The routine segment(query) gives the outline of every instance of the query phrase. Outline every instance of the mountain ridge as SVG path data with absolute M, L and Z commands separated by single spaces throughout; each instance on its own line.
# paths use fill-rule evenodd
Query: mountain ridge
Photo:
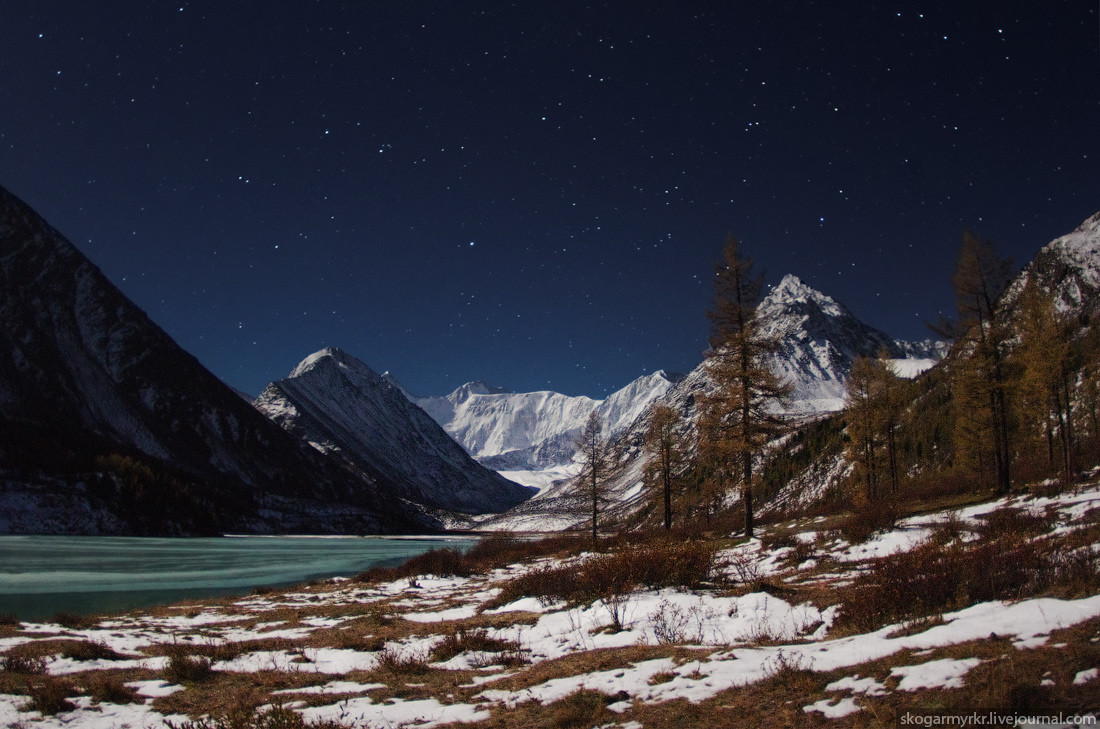
M 425 413 L 407 398 L 402 389 L 355 357 L 338 348 L 325 348 L 305 358 L 283 379 L 270 384 L 254 402 L 257 409 L 285 429 L 309 442 L 318 450 L 339 455 L 369 473 L 384 474 L 404 498 L 425 508 L 471 514 L 499 511 L 526 500 L 530 491 L 479 465 Z
M 326 459 L 266 420 L 176 343 L 65 238 L 22 201 L 0 187 L 0 509 L 0 531 L 36 531 L 48 523 L 52 532 L 170 534 L 237 532 L 375 532 L 413 529 L 412 516 L 388 498 L 385 480 L 365 479 Z

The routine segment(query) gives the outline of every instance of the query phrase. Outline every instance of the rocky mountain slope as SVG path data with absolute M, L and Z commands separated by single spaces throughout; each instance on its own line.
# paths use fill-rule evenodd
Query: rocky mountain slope
M 807 285 L 793 275 L 787 275 L 761 301 L 757 313 L 765 333 L 777 337 L 781 348 L 771 356 L 770 368 L 794 386 L 788 409 L 794 413 L 832 412 L 843 408 L 847 381 L 854 360 L 860 356 L 876 357 L 883 349 L 895 360 L 918 360 L 928 366 L 946 353 L 945 345 L 935 341 L 912 342 L 897 340 L 857 319 L 843 304 Z
M 24 203 L 0 187 L 0 515 L 0 532 L 125 533 L 155 534 L 288 531 L 369 533 L 417 528 L 388 483 L 354 473 L 271 423 L 168 337 L 71 244 Z
M 810 287 L 793 275 L 786 275 L 762 300 L 757 310 L 765 331 L 777 335 L 781 345 L 771 358 L 770 367 L 792 384 L 793 392 L 785 409 L 796 419 L 812 418 L 844 408 L 845 384 L 853 363 L 858 356 L 876 356 L 883 348 L 896 360 L 898 373 L 913 376 L 934 364 L 946 350 L 946 344 L 930 341 L 914 343 L 896 340 L 857 319 L 842 303 Z M 568 496 L 569 486 L 564 480 L 544 490 L 539 496 L 504 515 L 483 524 L 485 528 L 514 529 L 553 529 L 566 527 L 585 518 L 578 504 Z M 615 436 L 615 447 L 621 455 L 619 471 L 610 484 L 612 512 L 626 513 L 636 507 L 643 495 L 644 438 L 648 423 L 648 409 Z M 703 362 L 652 402 L 666 404 L 681 415 L 686 430 L 693 430 L 699 415 L 699 403 L 712 386 Z
M 284 379 L 269 385 L 254 403 L 259 410 L 288 431 L 312 443 L 319 451 L 338 454 L 366 471 L 385 475 L 406 499 L 431 509 L 473 514 L 502 511 L 529 498 L 533 491 L 514 483 L 478 464 L 431 418 L 403 395 L 402 391 L 354 357 L 338 349 L 327 348 L 306 358 Z

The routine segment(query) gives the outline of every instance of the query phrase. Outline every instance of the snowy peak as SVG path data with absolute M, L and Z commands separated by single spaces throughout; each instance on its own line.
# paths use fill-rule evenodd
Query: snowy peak
M 521 502 L 529 496 L 528 490 L 478 465 L 425 412 L 409 401 L 403 390 L 353 356 L 336 348 L 327 348 L 305 358 L 285 379 L 268 386 L 255 403 L 257 408 L 289 432 L 299 435 L 321 451 L 337 453 L 368 473 L 382 474 L 392 482 L 407 500 L 430 508 L 472 514 L 498 511 Z
M 1048 243 L 1024 269 L 1005 294 L 1005 302 L 1010 309 L 1022 293 L 1024 287 L 1029 280 L 1034 280 L 1046 291 L 1053 295 L 1061 311 L 1066 314 L 1095 313 L 1100 307 L 1100 218 L 1100 211 L 1087 219 L 1072 232 Z
M 845 305 L 809 286 L 793 275 L 787 275 L 768 294 L 757 308 L 758 320 L 764 333 L 779 339 L 779 349 L 771 357 L 771 368 L 794 387 L 790 407 L 795 412 L 822 412 L 843 408 L 847 378 L 854 360 L 860 356 L 875 357 L 884 349 L 891 358 L 901 360 L 916 358 L 924 360 L 923 367 L 927 368 L 927 360 L 941 358 L 945 345 L 935 342 L 912 343 L 896 340 L 857 319 Z
M 793 274 L 786 274 L 779 284 L 772 288 L 758 308 L 758 313 L 762 316 L 774 316 L 781 312 L 818 310 L 828 316 L 850 316 L 848 310 L 834 299 L 809 286 Z
M 609 432 L 616 433 L 628 426 L 658 397 L 671 387 L 676 377 L 660 371 L 639 378 L 601 401 L 582 396 L 569 396 L 549 391 L 514 393 L 487 386 L 481 382 L 468 383 L 445 397 L 412 398 L 469 453 L 486 466 L 511 473 L 548 469 L 569 465 L 576 451 L 574 441 L 592 411 L 597 409 Z
M 473 395 L 488 395 L 511 394 L 511 391 L 505 388 L 495 387 L 479 380 L 466 383 L 455 390 L 446 397 L 453 402 L 460 402 L 464 401 Z

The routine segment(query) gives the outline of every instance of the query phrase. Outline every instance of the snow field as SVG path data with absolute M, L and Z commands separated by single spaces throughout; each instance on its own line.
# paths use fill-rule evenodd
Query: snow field
M 308 590 L 244 598 L 230 604 L 113 618 L 90 629 L 72 630 L 50 624 L 25 624 L 0 639 L 0 652 L 22 649 L 38 641 L 62 638 L 97 642 L 121 654 L 121 660 L 77 660 L 54 654 L 45 661 L 49 674 L 68 678 L 90 671 L 131 669 L 149 676 L 164 669 L 169 658 L 145 653 L 164 645 L 232 645 L 249 641 L 301 641 L 304 647 L 249 651 L 212 664 L 215 671 L 247 674 L 269 670 L 316 677 L 316 683 L 272 694 L 272 702 L 284 700 L 308 719 L 393 727 L 436 727 L 459 721 L 475 723 L 530 702 L 552 703 L 585 688 L 606 694 L 615 713 L 677 700 L 700 704 L 732 688 L 759 683 L 784 670 L 842 674 L 801 710 L 831 718 L 856 713 L 866 702 L 896 694 L 961 687 L 984 659 L 978 656 L 920 657 L 931 652 L 997 637 L 1022 651 L 1047 646 L 1052 632 L 1100 617 L 1100 594 L 1074 599 L 1039 597 L 1013 602 L 989 601 L 940 615 L 925 628 L 917 621 L 839 637 L 829 635 L 841 607 L 785 600 L 761 591 L 730 593 L 668 589 L 639 591 L 582 605 L 552 604 L 530 597 L 489 609 L 505 581 L 543 565 L 567 565 L 591 557 L 585 554 L 564 562 L 543 560 L 468 578 L 424 576 L 368 586 L 339 580 Z M 533 665 L 543 666 L 584 653 L 649 647 L 650 654 L 668 645 L 668 656 L 641 659 L 615 669 L 583 671 L 528 683 L 524 667 L 504 667 L 492 651 L 468 651 L 429 665 L 436 670 L 474 672 L 454 694 L 385 699 L 390 685 L 360 678 L 378 668 L 384 652 L 425 663 L 438 643 L 466 627 L 511 645 Z M 795 540 L 813 546 L 835 571 L 814 578 L 841 583 L 873 559 L 916 547 L 941 524 L 953 519 L 965 529 L 980 527 L 981 517 L 1004 507 L 1056 516 L 1055 535 L 1087 527 L 1100 500 L 1100 489 L 1094 486 L 1074 494 L 1034 498 L 1012 497 L 958 510 L 913 517 L 857 546 L 802 527 Z M 75 709 L 47 718 L 25 710 L 26 695 L 0 694 L 0 726 L 29 721 L 42 729 L 123 726 L 159 727 L 185 719 L 159 714 L 152 701 L 188 689 L 151 678 L 130 682 L 146 703 L 117 706 L 74 697 Z M 768 552 L 757 538 L 722 553 L 731 577 L 796 585 L 815 564 L 787 565 L 790 548 Z M 346 629 L 372 611 L 408 628 L 406 636 L 386 640 L 381 650 L 361 650 L 313 642 Z M 1098 668 L 1085 667 L 1074 674 L 1073 685 L 1095 682 Z M 862 666 L 897 656 L 896 662 L 870 676 Z

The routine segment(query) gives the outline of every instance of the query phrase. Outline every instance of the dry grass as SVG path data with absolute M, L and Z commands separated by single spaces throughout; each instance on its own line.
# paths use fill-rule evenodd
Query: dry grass
M 456 632 L 445 636 L 443 640 L 432 649 L 431 660 L 438 662 L 444 662 L 466 652 L 472 652 L 500 654 L 498 662 L 502 665 L 521 665 L 527 662 L 523 657 L 519 645 L 511 641 L 490 637 L 484 629 L 465 629 L 459 628 Z
M 709 541 L 676 542 L 662 541 L 633 548 L 624 548 L 609 555 L 599 555 L 575 564 L 539 568 L 506 583 L 492 605 L 504 605 L 525 597 L 536 597 L 548 602 L 563 601 L 575 604 L 588 603 L 611 596 L 624 595 L 642 587 L 654 589 L 665 587 L 696 588 L 712 582 L 721 575 L 716 543 Z

